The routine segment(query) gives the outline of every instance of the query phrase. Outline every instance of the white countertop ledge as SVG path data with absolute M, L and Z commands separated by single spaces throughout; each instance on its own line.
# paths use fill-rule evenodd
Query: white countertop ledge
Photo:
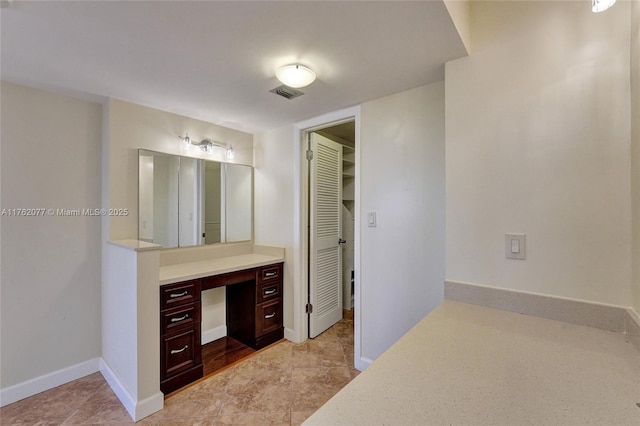
M 117 246 L 127 249 L 135 251 L 140 251 L 155 250 L 162 249 L 163 246 L 156 244 L 134 239 L 125 239 L 121 240 L 109 240 L 108 243 Z
M 201 261 L 175 264 L 160 267 L 160 285 L 168 284 L 220 274 L 269 265 L 275 263 L 284 262 L 285 257 L 253 253 L 215 258 Z

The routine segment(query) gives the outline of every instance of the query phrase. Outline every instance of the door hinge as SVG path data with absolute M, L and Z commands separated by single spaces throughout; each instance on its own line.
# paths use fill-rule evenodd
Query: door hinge
M 313 151 L 311 150 L 307 150 L 306 153 L 306 159 L 310 161 L 313 159 Z
M 306 303 L 306 308 L 305 312 L 308 314 L 312 313 L 313 312 L 313 308 L 312 304 L 308 303 L 307 305 Z

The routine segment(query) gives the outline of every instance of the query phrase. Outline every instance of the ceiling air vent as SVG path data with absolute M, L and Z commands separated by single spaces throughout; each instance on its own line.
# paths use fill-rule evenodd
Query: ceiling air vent
M 285 85 L 281 85 L 281 86 L 275 88 L 269 91 L 272 93 L 274 93 L 287 99 L 292 99 L 300 96 L 304 94 L 304 93 L 293 88 L 289 87 Z

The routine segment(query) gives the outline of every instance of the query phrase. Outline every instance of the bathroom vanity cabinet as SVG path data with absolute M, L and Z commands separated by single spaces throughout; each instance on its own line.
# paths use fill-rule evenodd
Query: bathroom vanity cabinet
M 136 240 L 117 240 L 105 245 L 104 262 L 105 274 L 102 291 L 102 354 L 100 370 L 112 389 L 135 422 L 163 408 L 165 395 L 199 379 L 207 370 L 210 352 L 203 351 L 203 342 L 216 342 L 223 336 L 236 340 L 250 352 L 280 340 L 283 336 L 283 283 L 285 252 L 284 248 L 256 245 L 250 242 L 167 249 L 152 243 Z M 218 287 L 225 288 L 225 299 L 220 300 L 227 314 L 211 322 L 211 298 L 201 292 Z
M 161 350 L 160 369 L 160 389 L 166 395 L 204 376 L 203 371 L 201 345 L 201 291 L 226 286 L 226 319 L 228 336 L 254 349 L 260 349 L 283 338 L 282 303 L 282 287 L 283 263 L 275 263 L 255 268 L 249 268 L 161 286 L 160 293 L 160 346 Z

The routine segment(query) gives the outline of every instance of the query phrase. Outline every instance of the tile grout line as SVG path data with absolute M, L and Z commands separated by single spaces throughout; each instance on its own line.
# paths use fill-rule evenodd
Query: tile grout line
M 224 407 L 227 394 L 227 388 L 233 378 L 237 374 L 236 370 L 236 366 L 233 366 L 230 370 L 229 377 L 226 381 L 222 390 L 220 400 L 220 406 L 218 407 L 216 415 L 214 419 L 217 422 L 221 416 Z

